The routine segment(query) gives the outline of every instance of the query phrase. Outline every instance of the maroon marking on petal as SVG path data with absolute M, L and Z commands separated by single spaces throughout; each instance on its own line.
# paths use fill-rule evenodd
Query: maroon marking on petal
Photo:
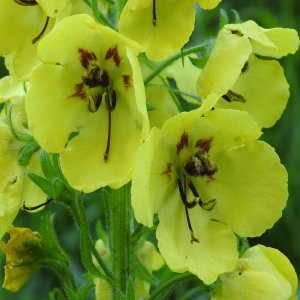
M 167 163 L 167 166 L 165 171 L 160 174 L 165 175 L 167 175 L 170 180 L 171 178 L 171 174 L 170 174 L 172 171 L 172 163 Z
M 129 75 L 122 75 L 123 81 L 125 88 L 128 88 L 132 86 L 131 81 L 131 76 Z
M 115 46 L 110 48 L 109 48 L 107 52 L 106 53 L 105 59 L 107 60 L 112 58 L 116 65 L 117 66 L 121 65 L 120 64 L 121 59 L 120 58 L 118 51 L 117 46 Z
M 199 139 L 196 143 L 195 147 L 200 149 L 204 153 L 208 153 L 212 145 L 212 138 L 208 139 Z
M 81 64 L 85 69 L 87 69 L 89 65 L 90 61 L 96 60 L 97 58 L 95 53 L 94 52 L 90 52 L 87 50 L 80 48 L 77 50 L 79 51 Z
M 184 149 L 182 148 L 188 147 L 189 139 L 188 134 L 185 132 L 184 132 L 181 137 L 180 141 L 178 142 L 176 148 L 177 146 L 177 154 L 178 154 Z
M 73 97 L 78 97 L 82 99 L 83 100 L 85 100 L 87 97 L 86 92 L 84 90 L 84 83 L 82 82 L 83 83 L 79 83 L 75 85 L 75 93 L 70 96 Z

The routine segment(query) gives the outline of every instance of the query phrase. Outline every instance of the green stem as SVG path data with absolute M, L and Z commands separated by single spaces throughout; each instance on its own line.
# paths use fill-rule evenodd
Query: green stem
M 110 243 L 112 260 L 112 266 L 114 278 L 116 279 L 119 290 L 115 289 L 113 291 L 113 299 L 117 299 L 120 290 L 125 296 L 127 293 L 127 288 L 129 280 L 133 280 L 133 266 L 132 262 L 133 258 L 131 242 L 131 218 L 132 220 L 130 201 L 130 184 L 128 184 L 117 190 L 111 190 L 110 197 L 110 205 L 111 228 L 109 229 L 111 233 L 111 239 Z
M 148 299 L 149 300 L 159 300 L 163 298 L 161 297 L 167 293 L 171 293 L 176 286 L 180 283 L 184 282 L 185 281 L 191 280 L 195 278 L 195 276 L 189 273 L 185 273 L 172 277 L 171 279 L 160 286 L 152 293 Z
M 172 64 L 176 60 L 193 53 L 198 52 L 206 48 L 210 43 L 211 42 L 207 42 L 200 45 L 195 46 L 190 48 L 179 51 L 165 61 L 156 68 L 149 76 L 145 78 L 144 83 L 146 85 L 161 72 L 167 67 Z
M 94 247 L 93 242 L 90 236 L 89 232 L 89 228 L 84 208 L 82 201 L 82 196 L 80 193 L 76 193 L 75 200 L 74 202 L 70 204 L 70 208 L 73 215 L 78 226 L 80 233 L 80 246 L 82 261 L 86 269 L 94 275 L 104 279 L 113 287 L 115 286 L 115 282 L 110 272 L 102 259 Z M 94 264 L 92 258 L 92 252 L 100 265 L 105 274 L 101 273 L 98 268 Z

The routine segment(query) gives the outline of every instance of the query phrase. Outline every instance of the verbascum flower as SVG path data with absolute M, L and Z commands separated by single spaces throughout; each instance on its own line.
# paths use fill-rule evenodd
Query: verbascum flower
M 279 28 L 265 29 L 258 26 L 254 21 L 248 21 L 241 24 L 226 24 L 217 37 L 215 45 L 210 55 L 208 62 L 202 71 L 198 80 L 197 88 L 199 94 L 203 100 L 212 93 L 217 95 L 221 98 L 216 107 L 237 109 L 246 111 L 252 115 L 261 128 L 273 126 L 280 117 L 286 106 L 289 96 L 289 86 L 284 75 L 284 72 L 278 61 L 270 58 L 280 58 L 290 53 L 295 53 L 299 46 L 299 38 L 297 32 L 292 29 Z
M 120 32 L 130 37 L 138 42 L 143 46 L 148 58 L 155 61 L 160 61 L 166 58 L 186 44 L 194 28 L 195 14 L 194 3 L 199 3 L 203 9 L 211 9 L 217 6 L 222 0 L 216 0 L 212 1 L 206 0 L 146 0 L 129 0 L 126 5 L 120 17 L 119 24 Z
M 11 227 L 8 232 L 10 236 L 9 240 L 6 244 L 0 240 L 0 246 L 6 255 L 6 259 L 5 274 L 3 286 L 6 289 L 12 292 L 18 292 L 20 289 L 41 266 L 35 263 L 35 261 L 39 256 L 40 254 L 38 250 L 42 248 L 42 239 L 39 233 L 33 232 L 28 228 L 21 228 Z
M 0 163 L 1 167 L 0 186 L 0 237 L 1 239 L 14 220 L 23 204 L 29 207 L 35 206 L 45 202 L 47 198 L 46 194 L 26 176 L 24 175 L 24 171 L 28 170 L 40 175 L 42 175 L 42 171 L 39 162 L 38 152 L 33 153 L 29 160 L 27 166 L 23 166 L 19 165 L 20 152 L 27 143 L 18 141 L 12 131 L 12 129 L 7 120 L 4 109 L 0 118 Z M 23 134 L 31 135 L 29 130 L 24 127 L 24 123 L 26 123 L 25 106 L 24 100 L 25 96 L 25 92 L 21 83 L 17 83 L 10 77 L 6 77 L 0 80 L 0 102 L 11 100 L 10 106 L 11 108 L 11 122 L 14 129 Z
M 261 141 L 257 141 L 261 133 L 253 119 L 246 112 L 220 109 L 207 112 L 208 108 L 214 105 L 219 96 L 210 96 L 210 105 L 187 113 L 182 113 L 169 119 L 163 126 L 161 130 L 153 128 L 148 139 L 139 151 L 132 181 L 132 205 L 137 221 L 149 227 L 153 225 L 153 215 L 157 213 L 159 221 L 157 232 L 158 246 L 168 265 L 175 273 L 188 271 L 196 275 L 207 284 L 214 282 L 221 273 L 231 271 L 236 263 L 237 255 L 235 233 L 241 236 L 260 236 L 267 228 L 271 228 L 281 215 L 287 199 L 287 173 L 273 148 Z
M 59 22 L 53 30 L 40 42 L 38 51 L 42 64 L 34 70 L 26 100 L 26 111 L 28 116 L 29 126 L 37 142 L 48 152 L 61 152 L 60 160 L 63 173 L 73 188 L 86 192 L 90 192 L 107 185 L 113 188 L 118 188 L 130 180 L 137 150 L 148 134 L 149 126 L 145 101 L 145 92 L 141 73 L 136 54 L 140 47 L 134 42 L 118 33 L 97 23 L 89 15 L 75 15 L 66 18 Z
M 259 245 L 249 248 L 239 260 L 235 269 L 233 272 L 221 275 L 212 298 L 214 300 L 241 300 L 239 299 L 250 300 L 258 299 L 265 300 L 293 300 L 298 299 L 296 295 L 298 282 L 296 273 L 292 265 L 286 256 L 276 249 Z
M 146 241 L 136 250 L 136 255 L 139 260 L 143 266 L 147 269 L 150 274 L 154 271 L 157 271 L 164 266 L 164 260 L 162 256 L 158 252 L 153 244 L 147 241 Z M 94 281 L 95 286 L 96 300 L 106 300 L 111 298 L 112 294 L 111 286 L 103 279 L 99 278 L 95 278 Z M 137 277 L 135 279 L 135 295 L 136 299 L 142 299 L 149 296 L 150 284 L 144 281 L 141 278 Z M 96 242 L 96 248 L 98 252 L 102 258 L 106 263 L 110 261 L 110 254 L 109 250 L 101 239 Z
M 88 5 L 78 0 L 53 0 L 49 1 L 45 0 L 0 0 L 0 7 L 1 14 L 0 23 L 0 55 L 5 57 L 5 63 L 11 75 L 23 81 L 29 79 L 33 68 L 38 62 L 38 58 L 36 52 L 39 41 L 52 29 L 55 23 L 66 16 L 80 12 L 86 12 Z

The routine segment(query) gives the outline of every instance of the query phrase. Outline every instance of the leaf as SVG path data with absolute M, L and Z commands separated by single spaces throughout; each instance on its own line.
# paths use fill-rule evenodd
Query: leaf
M 24 167 L 28 165 L 32 156 L 40 147 L 35 141 L 34 141 L 27 143 L 20 149 L 18 159 L 18 163 L 20 166 L 24 166 Z
M 190 60 L 193 65 L 200 69 L 204 68 L 204 67 L 206 64 L 208 60 L 209 56 L 210 55 L 205 55 L 199 58 L 189 57 Z
M 38 186 L 49 196 L 52 198 L 54 197 L 53 189 L 52 188 L 52 184 L 49 180 L 42 177 L 34 173 L 29 171 L 25 171 L 25 175 L 27 176 Z
M 221 30 L 225 25 L 229 23 L 229 20 L 226 10 L 222 9 L 220 10 L 219 21 L 219 30 Z

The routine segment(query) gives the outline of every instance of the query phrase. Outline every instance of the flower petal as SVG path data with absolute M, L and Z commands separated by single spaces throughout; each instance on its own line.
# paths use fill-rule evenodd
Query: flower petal
M 212 212 L 212 217 L 231 226 L 237 235 L 251 237 L 261 235 L 265 230 L 271 228 L 274 224 L 281 216 L 283 208 L 285 207 L 288 195 L 287 184 L 287 173 L 283 165 L 281 165 L 279 158 L 272 147 L 261 141 L 256 141 L 227 151 L 221 152 L 213 158 L 218 167 L 218 171 L 214 175 L 214 180 L 209 182 L 207 186 L 213 198 L 216 198 L 217 203 Z
M 27 39 L 31 40 L 37 36 L 42 28 L 45 21 L 45 16 L 39 6 L 25 6 L 19 5 L 13 1 L 9 0 L 2 0 L 0 3 L 0 10 L 1 14 L 0 21 L 0 55 L 4 55 L 9 53 L 15 50 L 21 42 Z
M 143 5 L 135 6 L 136 0 L 129 0 L 120 17 L 119 24 L 120 32 L 133 39 L 142 45 L 147 55 L 151 60 L 160 61 L 166 58 L 187 43 L 194 27 L 195 13 L 194 7 L 190 1 L 172 0 L 156 0 L 156 13 L 157 17 L 156 26 L 154 26 L 152 22 L 153 14 L 152 1 L 143 2 Z
M 198 93 L 204 100 L 209 94 L 214 93 L 220 97 L 227 93 L 230 88 L 232 87 L 239 77 L 242 69 L 252 51 L 252 48 L 248 38 L 245 36 L 238 36 L 225 28 L 220 31 L 214 47 L 211 53 L 208 61 L 201 73 L 198 80 L 197 87 Z
M 236 247 L 236 239 L 230 228 L 223 224 L 211 220 L 209 215 L 198 206 L 189 210 L 190 219 L 193 227 L 194 235 L 199 239 L 199 243 L 195 242 L 192 244 L 185 213 L 184 205 L 182 204 L 178 193 L 167 200 L 167 201 L 159 212 L 159 218 L 160 222 L 157 229 L 158 248 L 165 259 L 168 266 L 175 272 L 183 272 L 188 271 L 194 274 L 202 280 L 206 284 L 210 284 L 216 280 L 219 274 L 230 271 L 234 268 L 238 255 Z
M 248 71 L 241 75 L 232 89 L 235 92 L 243 96 L 246 101 L 244 103 L 236 101 L 229 102 L 225 101 L 219 101 L 217 107 L 228 108 L 246 111 L 253 117 L 260 127 L 270 127 L 274 125 L 276 121 L 280 118 L 286 106 L 289 96 L 289 86 L 284 75 L 283 69 L 277 61 L 273 60 L 264 60 L 256 58 L 254 55 L 251 55 L 248 61 Z
M 210 10 L 211 9 L 215 8 L 222 0 L 197 0 L 197 1 L 202 9 Z
M 272 300 L 292 299 L 292 297 L 296 295 L 296 290 L 298 282 L 296 273 L 293 267 L 287 258 L 282 253 L 275 249 L 260 245 L 248 249 L 240 259 L 234 272 L 222 275 L 220 278 L 220 283 L 212 299 L 215 300 L 228 300 L 226 299 L 238 300 L 242 299 L 249 300 L 257 299 Z
M 74 86 L 80 81 L 79 75 L 64 67 L 59 65 L 41 65 L 34 70 L 32 76 L 31 85 L 26 98 L 26 112 L 28 117 L 29 127 L 38 143 L 48 152 L 61 152 L 64 148 L 68 138 L 71 132 L 78 131 L 86 115 L 90 114 L 87 108 L 86 102 L 81 100 L 77 97 L 71 97 L 75 92 Z

